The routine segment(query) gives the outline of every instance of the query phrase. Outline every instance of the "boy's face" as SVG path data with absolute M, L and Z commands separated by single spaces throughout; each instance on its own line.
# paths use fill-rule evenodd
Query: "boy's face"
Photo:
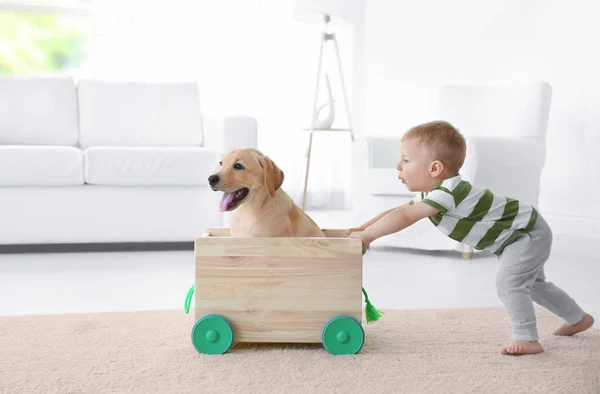
M 407 139 L 402 142 L 400 149 L 401 158 L 396 168 L 399 172 L 398 178 L 403 182 L 410 191 L 418 191 L 429 192 L 434 187 L 436 182 L 430 172 L 432 160 L 427 150 L 424 145 L 418 145 L 414 139 Z

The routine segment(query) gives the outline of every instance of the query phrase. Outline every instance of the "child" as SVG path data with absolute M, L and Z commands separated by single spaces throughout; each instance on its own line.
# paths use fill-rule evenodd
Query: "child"
M 545 282 L 544 265 L 549 256 L 552 242 L 552 232 L 545 220 L 534 207 L 510 198 L 506 198 L 462 180 L 459 171 L 465 159 L 466 143 L 462 135 L 449 123 L 442 121 L 435 121 L 416 126 L 404 134 L 400 149 L 401 157 L 397 167 L 399 174 L 398 178 L 412 191 L 421 192 L 408 203 L 384 212 L 358 228 L 349 229 L 349 236 L 360 239 L 363 243 L 363 255 L 371 242 L 379 238 L 399 231 L 426 217 L 444 234 L 457 241 L 479 250 L 487 250 L 495 254 L 500 264 L 496 280 L 497 294 L 507 310 L 514 337 L 513 343 L 501 349 L 501 353 L 515 355 L 540 353 L 544 350 L 539 342 L 533 301 L 559 316 L 566 322 L 555 331 L 554 335 L 572 335 L 590 328 L 595 321 L 568 294 L 550 282 Z

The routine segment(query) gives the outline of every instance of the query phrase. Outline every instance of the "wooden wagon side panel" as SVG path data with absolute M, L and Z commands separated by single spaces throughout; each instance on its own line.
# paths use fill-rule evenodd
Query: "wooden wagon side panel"
M 249 238 L 215 237 L 207 236 L 196 240 L 195 319 L 210 313 L 221 313 L 232 323 L 236 342 L 320 342 L 323 326 L 331 318 L 340 314 L 350 315 L 361 321 L 362 311 L 362 257 L 360 241 L 351 239 L 277 238 Z

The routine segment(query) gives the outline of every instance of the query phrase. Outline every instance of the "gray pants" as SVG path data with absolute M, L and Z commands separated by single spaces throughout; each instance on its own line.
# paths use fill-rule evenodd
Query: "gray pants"
M 544 265 L 549 258 L 552 242 L 552 231 L 542 216 L 538 215 L 537 220 L 530 233 L 520 235 L 510 244 L 497 254 L 500 265 L 497 275 L 496 282 L 497 294 L 507 310 L 515 340 L 533 341 L 539 339 L 533 301 L 547 309 L 563 319 L 566 323 L 571 325 L 580 321 L 585 314 L 581 307 L 564 291 L 552 283 L 545 280 Z

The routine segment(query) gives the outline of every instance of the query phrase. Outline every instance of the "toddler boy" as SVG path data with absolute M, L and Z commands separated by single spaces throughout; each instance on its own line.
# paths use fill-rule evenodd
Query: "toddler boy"
M 489 190 L 462 180 L 459 171 L 465 161 L 466 145 L 464 136 L 446 121 L 435 121 L 415 126 L 404 134 L 400 150 L 401 156 L 398 164 L 399 178 L 411 191 L 420 192 L 408 203 L 384 212 L 357 228 L 350 229 L 348 236 L 360 239 L 363 243 L 363 255 L 370 243 L 379 238 L 399 231 L 426 217 L 444 234 L 457 241 L 479 250 L 487 250 L 495 254 L 500 264 L 496 279 L 497 294 L 507 310 L 514 338 L 513 343 L 501 349 L 501 353 L 515 355 L 540 353 L 544 350 L 539 342 L 533 301 L 564 319 L 565 323 L 555 331 L 555 335 L 572 335 L 590 328 L 594 322 L 593 317 L 585 312 L 567 293 L 552 283 L 545 280 L 544 265 L 550 255 L 552 240 L 552 231 L 540 213 L 531 205 L 496 194 Z

